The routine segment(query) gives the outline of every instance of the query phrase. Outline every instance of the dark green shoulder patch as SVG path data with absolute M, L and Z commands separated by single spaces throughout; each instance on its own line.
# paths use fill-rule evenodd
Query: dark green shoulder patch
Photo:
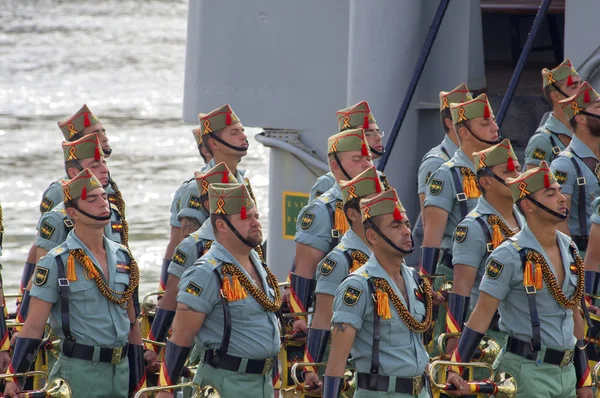
M 203 290 L 202 288 L 193 282 L 189 282 L 185 290 L 186 292 L 195 296 L 200 296 Z
M 49 271 L 48 269 L 40 266 L 37 266 L 36 268 L 34 280 L 35 285 L 40 286 L 44 285 L 46 283 Z
M 182 265 L 184 264 L 187 258 L 187 254 L 182 251 L 179 249 L 177 249 L 173 257 L 173 262 L 177 264 Z
M 190 195 L 190 197 L 188 201 L 188 207 L 192 209 L 198 210 L 202 210 L 202 202 L 199 196 L 195 195 Z
M 554 173 L 556 179 L 559 184 L 562 185 L 567 182 L 568 176 L 568 174 L 569 173 L 557 170 Z
M 533 152 L 532 157 L 535 159 L 540 160 L 544 160 L 546 156 L 546 151 L 545 151 L 540 148 L 536 147 Z
M 455 231 L 454 234 L 454 240 L 459 243 L 461 243 L 466 239 L 468 231 L 468 227 L 466 226 L 458 226 Z
M 306 212 L 305 212 L 302 218 L 301 223 L 301 228 L 305 230 L 309 228 L 311 226 L 315 216 L 314 213 Z
M 336 261 L 328 257 L 326 257 L 322 262 L 320 268 L 320 273 L 325 276 L 330 275 L 337 263 Z
M 503 269 L 504 265 L 498 261 L 494 259 L 493 258 L 486 268 L 486 276 L 491 279 L 497 279 L 500 275 Z
M 40 205 L 40 212 L 43 213 L 44 213 L 52 209 L 54 202 L 45 196 L 44 196 Z
M 343 303 L 347 305 L 348 306 L 354 306 L 358 301 L 362 293 L 362 290 L 349 286 L 348 286 L 344 292 Z
M 55 230 L 55 227 L 48 223 L 49 222 L 44 221 L 41 226 L 39 231 L 41 238 L 46 239 L 50 239 L 50 238 L 53 234 Z
M 443 188 L 444 181 L 435 179 L 432 179 L 430 183 L 429 184 L 429 190 L 431 194 L 431 195 L 436 196 L 440 194 Z

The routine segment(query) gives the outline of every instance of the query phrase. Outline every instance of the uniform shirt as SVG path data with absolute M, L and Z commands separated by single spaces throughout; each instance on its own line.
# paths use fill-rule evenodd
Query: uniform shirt
M 328 172 L 317 179 L 315 183 L 310 190 L 309 203 L 333 187 L 336 183 L 335 177 L 332 172 Z
M 198 230 L 184 238 L 180 244 L 176 248 L 171 262 L 168 268 L 168 273 L 180 279 L 185 271 L 194 265 L 200 254 L 204 254 L 207 243 L 212 243 L 215 239 L 212 224 L 209 220 L 203 224 Z
M 66 239 L 73 226 L 72 221 L 68 215 L 63 201 L 51 210 L 43 214 L 39 222 L 38 233 L 35 242 L 35 246 L 49 251 L 66 241 Z M 111 217 L 110 222 L 104 227 L 104 235 L 112 241 L 120 244 L 122 240 L 121 232 L 123 227 L 122 223 L 122 219 L 116 205 L 111 204 Z
M 64 202 L 64 197 L 62 187 L 62 183 L 67 180 L 69 180 L 68 176 L 64 176 L 49 185 L 42 195 L 42 200 L 40 206 L 40 211 L 42 214 L 50 210 L 59 204 Z M 105 191 L 109 197 L 114 196 L 115 192 L 110 183 L 107 187 L 104 187 Z
M 202 225 L 209 215 L 202 205 L 200 194 L 195 178 L 181 188 L 180 208 L 176 218 L 180 221 L 184 217 L 194 218 Z M 236 180 L 240 183 L 248 186 L 249 184 L 244 177 L 246 171 L 238 168 L 235 174 Z M 201 171 L 205 171 L 215 166 L 213 159 Z
M 539 127 L 534 135 L 530 138 L 525 151 L 525 165 L 539 166 L 540 162 L 544 159 L 547 163 L 551 163 L 557 155 L 556 151 L 563 151 L 565 146 L 556 134 L 562 134 L 569 137 L 573 137 L 571 130 L 555 117 L 551 112 L 543 126 Z M 555 145 L 559 149 L 554 149 Z
M 325 294 L 334 296 L 337 289 L 343 279 L 347 277 L 352 266 L 352 261 L 349 257 L 355 249 L 363 253 L 368 257 L 371 256 L 371 250 L 365 242 L 350 228 L 344 235 L 340 242 L 318 265 L 315 279 L 317 280 L 315 294 Z
M 418 194 L 424 194 L 426 193 L 429 177 L 444 163 L 450 160 L 454 155 L 458 149 L 455 143 L 451 140 L 447 134 L 446 134 L 442 142 L 438 145 L 434 147 L 428 152 L 424 156 L 421 161 L 418 171 Z
M 592 206 L 592 214 L 590 219 L 591 223 L 598 224 L 600 224 L 600 198 L 597 198 L 593 201 Z
M 373 312 L 377 310 L 371 297 L 368 282 L 368 277 L 384 278 L 392 287 L 404 304 L 418 321 L 422 322 L 426 315 L 425 305 L 417 299 L 415 292 L 421 289 L 415 281 L 416 271 L 402 264 L 401 271 L 409 300 L 408 305 L 395 283 L 378 262 L 375 256 L 371 256 L 368 262 L 344 280 L 337 290 L 334 297 L 332 323 L 345 323 L 356 329 L 356 334 L 351 351 L 351 356 L 357 372 L 369 373 L 371 364 L 373 337 Z M 384 376 L 407 377 L 412 377 L 423 374 L 430 359 L 422 342 L 422 334 L 412 333 L 401 320 L 390 299 L 390 305 L 391 319 L 380 318 L 380 326 L 381 338 L 379 350 L 379 374 Z
M 195 178 L 191 178 L 191 179 L 184 181 L 181 185 L 176 191 L 173 197 L 170 209 L 170 226 L 178 228 L 181 228 L 181 222 L 179 218 L 178 219 L 178 214 L 182 207 L 182 201 L 181 197 L 183 192 L 188 190 L 193 192 L 193 190 L 187 186 L 190 184 L 197 186 Z M 200 171 L 203 172 L 210 169 L 216 165 L 214 159 L 211 159 L 211 161 L 203 166 Z M 206 211 L 202 210 L 201 211 L 203 215 L 204 219 L 206 219 L 208 215 L 207 215 Z
M 473 285 L 470 296 L 470 306 L 471 310 L 474 308 L 479 296 L 479 285 L 485 271 L 486 261 L 490 253 L 488 250 L 488 243 L 491 249 L 491 241 L 488 241 L 488 233 L 490 237 L 493 230 L 487 219 L 489 215 L 497 215 L 507 226 L 511 227 L 507 222 L 487 200 L 483 196 L 479 198 L 477 206 L 459 224 L 456 230 L 452 249 L 453 261 L 453 265 L 460 264 L 478 269 L 476 279 Z M 525 219 L 519 212 L 515 206 L 513 206 L 513 213 L 521 230 L 525 224 Z M 487 231 L 483 230 L 478 218 L 482 219 L 487 227 Z
M 554 268 L 532 231 L 525 225 L 522 231 L 500 245 L 489 257 L 486 270 L 480 285 L 480 290 L 501 301 L 498 311 L 500 315 L 499 328 L 509 335 L 522 341 L 529 342 L 532 336 L 532 331 L 527 294 L 523 285 L 523 276 L 524 266 L 518 253 L 521 248 L 528 248 L 533 249 L 543 255 L 555 275 Z M 561 307 L 553 297 L 544 282 L 543 289 L 537 291 L 536 296 L 537 308 L 541 325 L 541 343 L 547 347 L 559 350 L 573 349 L 576 342 L 572 310 Z M 558 231 L 556 233 L 562 259 L 565 277 L 561 289 L 567 297 L 571 297 L 576 289 L 577 279 L 577 274 L 570 270 L 570 264 L 574 262 L 569 249 L 571 238 Z
M 307 245 L 326 253 L 332 250 L 332 230 L 334 221 L 330 215 L 330 210 L 331 206 L 335 211 L 336 201 L 343 201 L 340 186 L 336 183 L 332 188 L 323 194 L 316 198 L 313 202 L 309 202 L 300 212 L 297 219 L 295 242 Z
M 597 178 L 595 174 L 580 158 L 585 158 L 589 157 L 597 159 L 592 150 L 575 135 L 569 145 L 552 163 L 550 167 L 557 180 L 561 184 L 563 194 L 571 195 L 571 208 L 568 222 L 568 226 L 572 236 L 589 235 L 589 230 L 590 226 L 589 219 L 592 214 L 592 203 L 595 198 L 600 196 L 600 186 Z M 579 223 L 579 196 L 578 175 L 571 159 L 575 160 L 579 166 L 582 175 L 586 180 L 585 188 L 586 198 L 586 208 L 585 210 L 587 230 L 582 232 Z M 573 156 L 574 152 L 578 156 Z
M 130 320 L 126 309 L 107 300 L 100 292 L 96 283 L 93 279 L 86 279 L 83 267 L 75 260 L 77 280 L 69 283 L 69 320 L 71 333 L 78 343 L 87 345 L 112 348 L 124 346 L 127 342 L 130 329 Z M 33 284 L 30 292 L 31 296 L 53 304 L 49 319 L 52 331 L 60 337 L 64 339 L 61 317 L 61 305 L 56 258 L 60 256 L 63 262 L 66 274 L 69 250 L 78 249 L 83 249 L 92 261 L 99 272 L 107 281 L 110 288 L 119 292 L 123 291 L 128 287 L 130 279 L 129 268 L 130 258 L 125 247 L 104 237 L 104 246 L 107 256 L 108 276 L 103 273 L 98 261 L 73 230 L 69 234 L 65 242 L 54 248 L 45 256 L 39 260 L 33 278 Z
M 217 269 L 222 278 L 221 266 L 225 263 L 231 263 L 237 267 L 252 281 L 251 277 L 227 250 L 215 240 L 208 252 L 201 258 L 197 265 L 188 269 L 183 275 L 179 285 L 179 291 L 177 301 L 184 304 L 197 311 L 207 314 L 203 324 L 196 336 L 195 341 L 203 350 L 220 348 L 224 328 L 224 318 L 220 291 L 221 285 L 213 270 Z M 251 359 L 262 359 L 274 357 L 278 355 L 280 344 L 279 322 L 275 314 L 267 311 L 247 292 L 247 298 L 229 303 L 231 315 L 231 337 L 228 351 L 228 355 Z M 275 292 L 267 283 L 267 274 L 257 254 L 252 250 L 250 257 L 260 277 L 266 293 L 272 302 L 275 297 Z
M 462 219 L 459 202 L 457 198 L 457 188 L 454 183 L 452 168 L 456 168 L 461 182 L 460 192 L 463 192 L 462 187 L 463 176 L 460 171 L 460 167 L 467 167 L 475 174 L 475 167 L 472 162 L 464 153 L 461 149 L 458 149 L 452 159 L 439 167 L 431 176 L 428 182 L 428 186 L 424 203 L 424 207 L 434 206 L 442 209 L 449 213 L 447 222 L 445 227 L 443 239 L 440 248 L 450 252 L 452 248 L 453 234 L 456 227 Z M 468 211 L 474 209 L 477 204 L 477 198 L 466 200 Z

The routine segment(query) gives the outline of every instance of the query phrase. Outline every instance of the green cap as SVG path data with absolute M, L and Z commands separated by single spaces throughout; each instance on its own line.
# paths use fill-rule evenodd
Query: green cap
M 475 166 L 478 171 L 486 167 L 492 167 L 500 164 L 509 163 L 508 167 L 510 172 L 515 170 L 515 163 L 519 161 L 513 149 L 509 139 L 504 139 L 502 142 L 484 150 L 473 153 Z
M 103 151 L 97 134 L 95 133 L 90 135 L 85 136 L 78 140 L 71 142 L 63 142 L 62 145 L 65 163 L 72 160 L 79 160 L 90 159 L 92 158 L 98 161 L 105 156 Z
M 196 128 L 192 130 L 193 134 L 193 135 L 196 142 L 196 145 L 199 146 L 203 145 L 202 140 L 202 132 L 200 128 Z
M 209 185 L 208 196 L 209 194 L 210 210 L 211 214 L 231 215 L 236 214 L 240 214 L 242 219 L 246 219 L 246 211 L 254 207 L 254 203 L 245 185 L 237 183 L 233 184 L 214 183 Z
M 228 103 L 214 110 L 207 114 L 200 113 L 199 116 L 200 127 L 202 135 L 204 135 L 221 130 L 230 125 L 240 122 L 240 121 Z
M 368 129 L 370 123 L 377 123 L 373 116 L 367 101 L 362 101 L 350 107 L 336 111 L 338 126 L 338 130 L 339 132 L 351 129 L 358 129 L 356 128 Z
M 87 194 L 97 188 L 102 188 L 102 185 L 90 170 L 86 168 L 71 180 L 64 180 L 62 184 L 62 188 L 65 202 L 76 199 L 80 197 L 85 200 L 87 198 Z
M 599 94 L 591 87 L 587 81 L 582 83 L 577 93 L 569 98 L 559 101 L 562 110 L 570 121 L 573 118 L 588 107 L 599 98 Z
M 550 169 L 545 161 L 542 161 L 538 167 L 528 170 L 516 178 L 507 178 L 506 181 L 515 202 L 542 189 L 548 188 L 557 181 Z
M 470 120 L 482 117 L 485 118 L 489 118 L 493 116 L 493 112 L 488 100 L 487 94 L 481 94 L 475 99 L 462 103 L 457 104 L 455 103 L 451 103 L 450 107 L 452 115 L 452 120 L 454 125 Z
M 358 199 L 373 194 L 382 192 L 382 187 L 375 167 L 371 166 L 351 180 L 349 181 L 342 181 L 339 183 L 341 190 L 344 204 L 353 199 Z
M 221 162 L 211 169 L 205 172 L 195 172 L 194 174 L 198 187 L 201 196 L 207 195 L 209 191 L 209 186 L 214 183 L 226 184 L 233 183 L 238 183 L 235 177 L 228 168 L 224 162 Z
M 360 151 L 362 156 L 369 156 L 370 154 L 369 146 L 365 136 L 363 129 L 353 129 L 351 130 L 346 130 L 329 137 L 328 142 L 328 154 L 343 152 Z
M 567 85 L 571 86 L 572 82 L 571 78 L 575 76 L 579 76 L 578 72 L 574 68 L 570 60 L 567 58 L 558 66 L 551 70 L 545 68 L 541 71 L 543 79 L 543 89 L 547 86 L 562 80 L 568 79 Z
M 75 135 L 82 132 L 86 128 L 101 121 L 90 111 L 85 103 L 80 110 L 67 120 L 59 121 L 58 125 L 67 141 L 71 141 Z
M 471 94 L 465 82 L 456 87 L 456 88 L 449 92 L 442 91 L 439 93 L 440 105 L 440 112 L 450 108 L 450 103 L 462 103 L 473 99 Z
M 363 222 L 371 218 L 387 214 L 393 214 L 396 220 L 402 220 L 401 212 L 406 212 L 397 194 L 396 190 L 392 188 L 370 199 L 362 199 L 360 205 Z

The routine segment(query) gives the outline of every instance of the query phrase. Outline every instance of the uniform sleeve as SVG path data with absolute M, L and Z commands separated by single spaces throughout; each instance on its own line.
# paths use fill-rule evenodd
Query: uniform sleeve
M 455 196 L 455 190 L 452 182 L 451 169 L 445 168 L 439 168 L 431 175 L 429 179 L 424 203 L 424 207 L 432 206 L 441 208 L 449 213 L 452 212 Z
M 368 283 L 366 279 L 360 276 L 352 276 L 345 279 L 336 291 L 333 304 L 333 314 L 331 323 L 343 323 L 348 324 L 358 331 L 362 326 L 363 322 L 363 318 L 367 310 L 367 302 L 369 298 Z
M 311 189 L 309 199 L 309 203 L 319 196 L 327 191 L 332 187 L 335 182 L 335 179 L 329 175 L 329 173 L 319 177 Z
M 325 205 L 319 204 L 315 201 L 305 206 L 298 215 L 296 227 L 295 242 L 305 244 L 326 253 L 330 250 L 331 242 L 331 221 Z
M 443 159 L 435 157 L 429 157 L 422 162 L 419 168 L 418 173 L 418 194 L 425 194 L 427 190 L 428 185 L 428 181 L 431 175 L 444 163 Z
M 209 265 L 201 264 L 187 270 L 183 275 L 178 285 L 179 291 L 177 297 L 177 301 L 199 312 L 209 314 L 214 306 L 219 302 L 220 298 L 219 294 L 220 288 L 220 284 L 214 273 L 204 268 Z
M 63 201 L 63 197 L 62 188 L 60 184 L 55 182 L 49 186 L 43 194 L 42 199 L 40 205 L 40 211 L 42 214 L 50 210 Z
M 53 255 L 46 255 L 39 260 L 33 275 L 33 283 L 30 292 L 31 297 L 35 297 L 43 301 L 51 303 L 56 303 L 59 299 L 58 272 L 55 259 Z
M 181 191 L 181 204 L 180 209 L 177 215 L 178 220 L 184 217 L 194 218 L 202 225 L 208 216 L 202 205 L 202 201 L 199 194 L 198 188 L 195 182 L 191 182 Z
M 35 242 L 35 246 L 49 251 L 61 244 L 66 240 L 68 232 L 63 220 L 64 220 L 63 216 L 56 212 L 48 212 L 44 214 L 43 213 L 38 233 Z
M 316 274 L 316 284 L 315 293 L 320 294 L 324 294 L 334 296 L 336 291 L 343 279 L 348 276 L 349 268 L 348 262 L 344 254 L 337 251 L 332 251 L 318 264 Z
M 452 261 L 453 265 L 462 264 L 470 267 L 479 268 L 480 264 L 487 252 L 487 242 L 486 237 L 479 224 L 475 219 L 468 218 L 460 222 L 455 231 L 453 236 L 452 253 Z
M 550 168 L 562 188 L 562 193 L 564 194 L 573 195 L 575 188 L 577 185 L 577 174 L 571 161 L 567 156 L 561 156 L 554 159 L 551 164 Z
M 177 217 L 181 206 L 181 196 L 182 190 L 186 183 L 183 183 L 176 191 L 173 198 L 171 205 L 170 212 L 170 226 L 179 228 L 181 227 L 181 223 Z
M 592 209 L 593 209 L 591 217 L 591 222 L 595 224 L 600 224 L 600 197 L 595 199 L 592 203 Z
M 176 248 L 173 255 L 172 260 L 168 268 L 168 273 L 180 279 L 185 271 L 191 267 L 194 264 L 198 257 L 198 253 L 196 245 L 196 239 L 190 235 L 183 240 Z
M 505 299 L 511 288 L 516 277 L 516 273 L 522 269 L 518 252 L 511 246 L 513 242 L 506 242 L 493 251 L 486 263 L 486 269 L 481 282 L 479 289 L 484 292 L 501 301 Z
M 550 163 L 553 155 L 551 142 L 549 138 L 546 134 L 542 133 L 537 133 L 531 137 L 527 145 L 525 152 L 525 164 L 528 165 L 539 166 L 542 160 L 547 161 L 545 162 Z

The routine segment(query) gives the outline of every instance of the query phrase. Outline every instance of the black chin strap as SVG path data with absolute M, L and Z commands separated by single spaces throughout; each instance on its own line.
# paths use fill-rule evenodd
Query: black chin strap
M 500 134 L 498 140 L 494 141 L 491 141 L 485 140 L 479 137 L 471 131 L 469 127 L 465 124 L 467 123 L 463 123 L 464 126 L 471 135 L 479 141 L 485 143 L 489 145 L 495 145 L 499 143 L 500 141 Z
M 230 144 L 226 142 L 219 137 L 217 135 L 213 133 L 209 133 L 210 137 L 214 139 L 229 148 L 239 152 L 245 152 L 249 149 L 249 145 L 248 147 L 237 147 Z M 248 143 L 247 139 L 245 143 Z
M 379 157 L 383 156 L 383 155 L 385 152 L 385 147 L 381 152 L 376 150 L 370 146 L 369 146 L 371 153 Z
M 600 120 L 600 115 L 594 114 L 591 113 L 584 110 L 583 110 L 579 112 L 579 114 L 583 114 L 590 117 Z
M 531 201 L 538 207 L 552 215 L 562 220 L 564 220 L 568 217 L 569 213 L 569 211 L 567 208 L 565 216 L 559 213 L 552 210 L 531 197 L 532 196 L 527 196 L 527 199 Z
M 505 186 L 507 186 L 506 181 L 500 177 L 492 171 L 488 167 L 484 167 L 486 168 L 481 169 L 487 175 L 492 177 Z
M 342 165 L 338 157 L 336 152 L 333 152 L 333 156 L 338 165 L 339 165 L 340 169 L 343 173 L 347 179 L 348 181 L 352 179 L 346 171 Z
M 555 89 L 566 98 L 571 97 L 565 93 L 558 87 L 556 83 L 551 83 L 551 84 L 553 87 Z
M 383 234 L 380 230 L 373 222 L 369 222 L 369 228 L 371 228 L 389 245 L 396 250 L 406 255 L 411 254 L 414 250 L 414 240 L 411 233 L 411 241 L 412 247 L 410 250 L 406 250 L 402 249 L 394 244 L 388 237 Z
M 111 215 L 100 217 L 102 216 L 96 216 L 86 212 L 82 210 L 77 207 L 74 208 L 76 209 L 85 216 L 98 221 L 106 221 L 111 219 Z
M 251 244 L 248 240 L 241 236 L 241 234 L 237 230 L 231 223 L 227 218 L 227 216 L 223 216 L 222 218 L 228 226 L 241 242 L 245 244 L 247 246 L 251 248 L 255 247 L 256 246 Z
M 105 155 L 105 157 L 109 157 L 111 155 L 112 151 L 112 149 L 108 148 L 110 149 L 104 149 L 103 147 L 103 151 Z

